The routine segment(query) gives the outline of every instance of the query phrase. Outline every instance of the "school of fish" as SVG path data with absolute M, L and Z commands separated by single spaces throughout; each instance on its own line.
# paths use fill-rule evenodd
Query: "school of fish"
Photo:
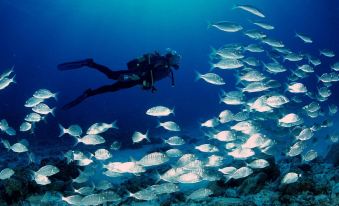
M 233 12 L 247 12 L 261 19 L 260 21 L 251 21 L 254 27 L 248 28 L 227 19 L 208 24 L 208 28 L 235 35 L 244 35 L 253 42 L 247 45 L 235 43 L 224 45 L 217 49 L 213 48 L 210 55 L 211 69 L 206 73 L 196 72 L 196 81 L 201 79 L 210 84 L 215 85 L 220 101 L 215 104 L 224 104 L 226 109 L 204 121 L 196 128 L 201 129 L 203 138 L 194 145 L 190 145 L 181 132 L 183 129 L 174 117 L 175 108 L 161 105 L 150 107 L 144 114 L 159 121 L 154 127 L 164 131 L 167 137 L 163 139 L 158 151 L 148 153 L 137 160 L 133 153 L 130 160 L 117 160 L 121 144 L 116 140 L 108 148 L 104 146 L 106 142 L 105 131 L 119 129 L 117 121 L 94 123 L 86 130 L 77 124 L 69 125 L 59 124 L 60 138 L 73 138 L 74 144 L 69 151 L 65 152 L 64 157 L 68 163 L 73 162 L 84 169 L 79 171 L 79 176 L 72 180 L 73 195 L 58 194 L 56 200 L 71 205 L 98 205 L 110 203 L 117 204 L 129 198 L 145 201 L 155 200 L 162 195 L 179 192 L 184 184 L 197 185 L 194 190 L 184 192 L 186 200 L 199 200 L 213 195 L 214 191 L 200 183 L 222 180 L 226 183 L 231 180 L 245 179 L 254 173 L 271 165 L 262 155 L 271 155 L 277 158 L 291 158 L 299 155 L 304 163 L 317 159 L 318 153 L 313 147 L 313 140 L 319 132 L 333 126 L 331 119 L 338 112 L 338 106 L 327 103 L 332 93 L 332 85 L 339 81 L 339 62 L 335 62 L 335 53 L 329 49 L 321 49 L 318 55 L 313 55 L 294 50 L 283 42 L 268 33 L 277 27 L 270 25 L 264 12 L 250 5 L 236 5 Z M 29 132 L 33 135 L 36 127 L 50 115 L 54 116 L 56 109 L 46 105 L 59 95 L 46 89 L 39 89 L 23 104 L 29 110 L 18 129 L 22 133 Z M 0 122 L 1 140 L 3 148 L 18 155 L 32 154 L 28 141 L 23 139 L 14 143 L 10 137 L 17 135 L 16 130 L 3 118 Z M 122 179 L 142 178 L 143 175 L 152 176 L 154 183 L 134 191 L 126 191 L 124 196 L 116 194 L 117 185 L 111 180 Z M 52 183 L 50 177 L 63 171 L 53 165 L 46 165 L 35 171 L 31 171 L 32 180 L 38 185 L 44 186 Z M 129 140 L 134 144 L 152 144 L 152 136 L 146 128 L 144 131 L 135 131 Z M 0 91 L 15 83 L 14 68 L 0 74 Z M 281 176 L 280 184 L 294 184 L 303 175 L 291 170 Z M 15 168 L 0 168 L 0 182 L 15 176 Z M 302 33 L 295 33 L 295 37 L 304 43 L 310 45 L 316 40 Z M 318 71 L 324 57 L 333 61 L 326 72 Z M 233 88 L 222 76 L 231 75 L 230 70 L 237 81 Z M 333 143 L 338 142 L 338 135 L 330 133 L 328 141 Z M 83 148 L 95 148 L 95 152 L 91 153 L 85 149 L 78 149 L 79 145 Z M 244 165 L 235 167 L 232 161 L 241 161 Z M 281 80 L 282 74 L 286 81 L 277 80 L 277 75 Z M 173 118 L 164 122 L 163 117 Z M 99 172 L 102 180 L 96 180 Z M 160 150 L 166 146 L 171 149 Z

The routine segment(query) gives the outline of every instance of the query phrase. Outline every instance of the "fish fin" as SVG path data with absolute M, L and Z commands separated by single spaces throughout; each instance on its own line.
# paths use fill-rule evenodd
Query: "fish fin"
M 35 163 L 35 160 L 34 159 L 36 158 L 33 152 L 29 152 L 27 153 L 28 155 L 28 164 Z
M 238 85 L 242 83 L 242 81 L 240 77 L 241 76 L 236 76 L 236 83 L 234 84 Z
M 211 52 L 209 56 L 210 59 L 213 59 L 216 55 L 217 57 L 217 50 L 213 47 L 212 46 L 210 47 L 212 51 Z
M 167 144 L 166 142 L 166 138 L 165 140 L 162 136 L 161 139 L 165 145 Z
M 175 105 L 171 111 L 170 109 L 171 115 L 172 113 L 174 117 L 175 115 Z
M 8 140 L 1 139 L 1 142 L 7 150 L 10 150 L 11 148 L 10 144 Z
M 209 138 L 207 139 L 209 140 L 214 139 L 213 135 L 215 135 L 213 133 L 209 131 L 210 132 L 203 132 L 203 135 Z
M 147 130 L 145 135 L 145 139 L 149 142 L 151 142 L 149 136 L 148 138 L 149 132 L 149 130 Z
M 316 75 L 317 81 L 318 84 L 320 81 L 320 76 L 318 75 Z
M 156 175 L 156 179 L 155 184 L 156 184 L 162 180 L 161 176 L 158 170 L 155 170 L 156 174 L 154 175 Z
M 210 62 L 209 61 L 210 67 L 209 72 L 213 71 L 215 68 L 216 68 L 214 63 Z
M 134 197 L 134 194 L 130 192 L 130 191 L 126 189 L 126 193 L 127 192 L 129 197 Z
M 131 162 L 137 163 L 139 161 L 136 161 L 131 155 L 130 158 Z
M 34 130 L 36 126 L 34 122 L 33 122 L 31 126 L 30 133 L 30 134 L 34 134 Z
M 207 29 L 209 29 L 213 26 L 211 22 L 207 21 Z
M 74 145 L 72 146 L 74 147 L 78 145 L 80 141 L 79 142 L 79 138 L 75 137 L 74 137 L 76 141 Z
M 285 88 L 283 93 L 285 93 L 283 94 L 287 93 L 289 85 L 287 83 L 283 84 L 285 85 Z
M 161 123 L 158 119 L 158 125 L 155 127 L 157 128 L 161 127 Z
M 35 180 L 35 176 L 36 172 L 32 170 L 28 170 L 28 179 L 29 177 L 31 181 Z
M 12 84 L 13 83 L 17 83 L 15 79 L 16 75 L 16 73 L 11 79 Z
M 223 103 L 222 99 L 223 99 L 222 95 L 220 93 L 218 94 L 219 100 L 219 104 Z
M 66 129 L 60 124 L 59 123 L 60 133 L 58 137 L 62 137 L 65 133 L 65 131 Z
M 61 71 L 72 70 L 82 68 L 82 67 L 90 65 L 92 62 L 93 64 L 93 59 L 89 58 L 87 59 L 86 59 L 78 61 L 68 62 L 60 64 L 57 65 L 57 69 Z
M 51 111 L 52 116 L 55 117 L 55 113 L 56 107 L 54 107 Z
M 240 5 L 234 4 L 233 4 L 231 9 L 233 10 L 238 9 L 238 6 Z
M 58 97 L 59 93 L 57 92 L 58 93 L 54 93 L 52 97 L 57 101 L 58 101 Z
M 224 175 L 225 178 L 224 183 L 226 183 L 232 179 L 232 175 Z
M 195 81 L 197 81 L 201 78 L 201 74 L 196 70 L 195 72 L 196 74 Z
M 117 125 L 117 120 L 113 121 L 111 124 L 112 128 L 119 129 L 119 127 Z

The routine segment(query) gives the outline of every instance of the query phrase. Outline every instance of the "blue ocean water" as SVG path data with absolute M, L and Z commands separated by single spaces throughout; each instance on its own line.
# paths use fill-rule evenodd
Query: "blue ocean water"
M 131 146 L 130 138 L 134 131 L 149 131 L 154 136 L 161 135 L 164 131 L 155 128 L 159 121 L 144 114 L 151 106 L 164 105 L 175 110 L 175 119 L 188 135 L 194 129 L 199 131 L 199 124 L 216 115 L 225 108 L 233 109 L 219 103 L 220 88 L 202 81 L 196 81 L 196 70 L 204 74 L 210 70 L 209 55 L 212 47 L 218 48 L 225 44 L 232 43 L 250 44 L 254 41 L 237 33 L 227 33 L 211 28 L 207 28 L 208 22 L 227 20 L 240 24 L 246 29 L 256 29 L 250 20 L 258 20 L 258 18 L 244 11 L 233 10 L 232 6 L 237 3 L 254 5 L 265 13 L 267 21 L 277 28 L 267 32 L 268 35 L 280 40 L 289 48 L 297 52 L 308 53 L 319 58 L 319 50 L 327 48 L 339 55 L 339 1 L 333 0 L 320 1 L 310 0 L 265 0 L 255 1 L 215 0 L 211 1 L 199 0 L 131 0 L 125 1 L 95 0 L 59 0 L 55 1 L 17 0 L 0 0 L 0 72 L 15 65 L 16 83 L 0 92 L 0 118 L 4 118 L 17 129 L 30 109 L 23 107 L 25 102 L 37 89 L 45 88 L 58 93 L 58 100 L 50 103 L 56 107 L 56 117 L 49 116 L 45 122 L 39 123 L 34 134 L 21 134 L 12 138 L 19 140 L 26 137 L 35 147 L 58 147 L 58 145 L 72 145 L 72 140 L 56 138 L 59 133 L 58 124 L 66 125 L 79 124 L 85 128 L 96 122 L 110 122 L 117 120 L 120 129 L 112 133 L 108 141 L 119 140 L 127 147 Z M 156 83 L 157 90 L 154 94 L 139 87 L 101 95 L 89 98 L 75 108 L 65 111 L 59 109 L 89 88 L 96 88 L 113 82 L 98 72 L 90 69 L 84 69 L 62 72 L 57 70 L 57 65 L 64 62 L 89 58 L 93 58 L 96 62 L 107 66 L 113 70 L 125 69 L 128 61 L 143 54 L 157 50 L 164 54 L 167 47 L 173 49 L 183 56 L 179 71 L 174 72 L 175 86 L 171 87 L 170 77 Z M 221 88 L 227 92 L 235 89 L 236 79 L 232 71 L 219 72 L 227 84 Z M 330 65 L 336 62 L 337 56 L 333 59 L 320 57 L 322 64 L 316 68 L 318 75 L 330 71 Z M 312 37 L 314 43 L 307 45 L 295 37 L 295 32 L 300 32 Z M 327 103 L 338 103 L 339 95 L 338 84 L 331 86 L 332 94 Z M 305 84 L 315 91 L 318 83 L 315 75 L 305 80 Z M 286 84 L 286 78 L 278 76 L 281 85 Z M 291 64 L 291 69 L 296 66 Z

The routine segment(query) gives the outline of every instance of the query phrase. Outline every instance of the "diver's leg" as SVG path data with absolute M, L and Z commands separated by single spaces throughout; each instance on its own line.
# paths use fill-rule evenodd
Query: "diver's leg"
M 78 97 L 74 100 L 70 102 L 62 107 L 63 110 L 67 110 L 73 107 L 74 107 L 79 104 L 83 101 L 88 97 L 89 97 L 89 92 L 90 94 L 91 89 L 89 89 L 85 91 L 82 95 Z
M 84 60 L 71 62 L 67 62 L 62 64 L 60 64 L 57 66 L 59 70 L 63 71 L 70 70 L 78 69 L 86 66 L 97 70 L 104 74 L 109 78 L 115 80 L 119 80 L 117 79 L 121 78 L 121 75 L 134 73 L 132 72 L 127 70 L 113 71 L 111 70 L 107 67 L 103 65 L 95 63 L 93 60 L 94 59 L 86 59 Z
M 93 60 L 92 62 L 90 62 L 87 66 L 89 67 L 97 70 L 104 74 L 109 78 L 115 80 L 119 79 L 120 76 L 122 71 L 113 71 L 111 70 L 107 67 L 103 65 L 95 63 Z
M 86 90 L 83 94 L 71 102 L 63 106 L 63 107 L 61 108 L 66 110 L 71 108 L 79 104 L 87 98 L 93 96 L 101 94 L 108 92 L 114 92 L 119 90 L 122 89 L 130 88 L 137 85 L 141 83 L 141 81 L 140 81 L 120 82 L 120 81 L 110 85 L 106 85 L 93 90 L 91 89 Z
M 139 82 L 141 81 L 134 81 L 124 82 L 118 81 L 115 83 L 110 85 L 106 85 L 93 90 L 90 90 L 88 94 L 88 96 L 93 96 L 104 93 L 109 92 L 115 92 L 122 89 L 125 89 L 133 87 L 141 83 Z

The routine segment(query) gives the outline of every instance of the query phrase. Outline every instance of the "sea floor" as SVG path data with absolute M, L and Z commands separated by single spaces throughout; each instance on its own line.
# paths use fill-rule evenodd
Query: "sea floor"
M 223 178 L 219 180 L 210 182 L 204 181 L 198 184 L 179 184 L 180 191 L 170 194 L 161 195 L 158 199 L 150 201 L 143 201 L 128 197 L 127 191 L 135 192 L 149 185 L 159 184 L 164 183 L 156 179 L 156 172 L 165 170 L 167 167 L 147 170 L 147 173 L 138 176 L 132 175 L 120 177 L 108 178 L 100 174 L 91 180 L 95 182 L 104 179 L 108 180 L 114 185 L 110 190 L 115 192 L 122 197 L 121 201 L 117 203 L 108 203 L 105 205 L 171 205 L 175 206 L 200 205 L 244 205 L 248 206 L 253 205 L 334 205 L 339 205 L 339 166 L 327 163 L 319 158 L 307 164 L 302 164 L 297 159 L 283 160 L 277 162 L 267 169 L 255 172 L 247 178 L 225 182 Z M 60 201 L 60 194 L 71 195 L 70 188 L 71 183 L 70 178 L 75 178 L 78 174 L 79 167 L 74 164 L 68 164 L 63 160 L 61 156 L 54 156 L 58 153 L 55 148 L 45 148 L 36 154 L 40 159 L 39 163 L 42 165 L 49 163 L 57 166 L 61 171 L 57 176 L 53 177 L 50 185 L 38 187 L 25 173 L 30 170 L 34 170 L 40 166 L 36 164 L 29 164 L 25 159 L 18 156 L 8 155 L 8 152 L 2 153 L 1 160 L 1 164 L 9 163 L 3 166 L 10 166 L 15 170 L 15 175 L 10 179 L 0 181 L 0 206 L 5 205 L 69 205 L 64 202 Z M 138 149 L 124 149 L 112 153 L 114 161 L 128 161 L 131 157 L 138 159 L 150 152 L 157 150 L 161 150 L 162 144 L 156 145 L 146 145 Z M 297 171 L 303 174 L 296 183 L 285 185 L 280 184 L 282 173 L 292 168 Z M 206 198 L 193 200 L 187 200 L 187 195 L 197 189 L 204 187 L 212 190 L 213 194 Z M 67 149 L 63 147 L 56 149 L 60 151 Z

